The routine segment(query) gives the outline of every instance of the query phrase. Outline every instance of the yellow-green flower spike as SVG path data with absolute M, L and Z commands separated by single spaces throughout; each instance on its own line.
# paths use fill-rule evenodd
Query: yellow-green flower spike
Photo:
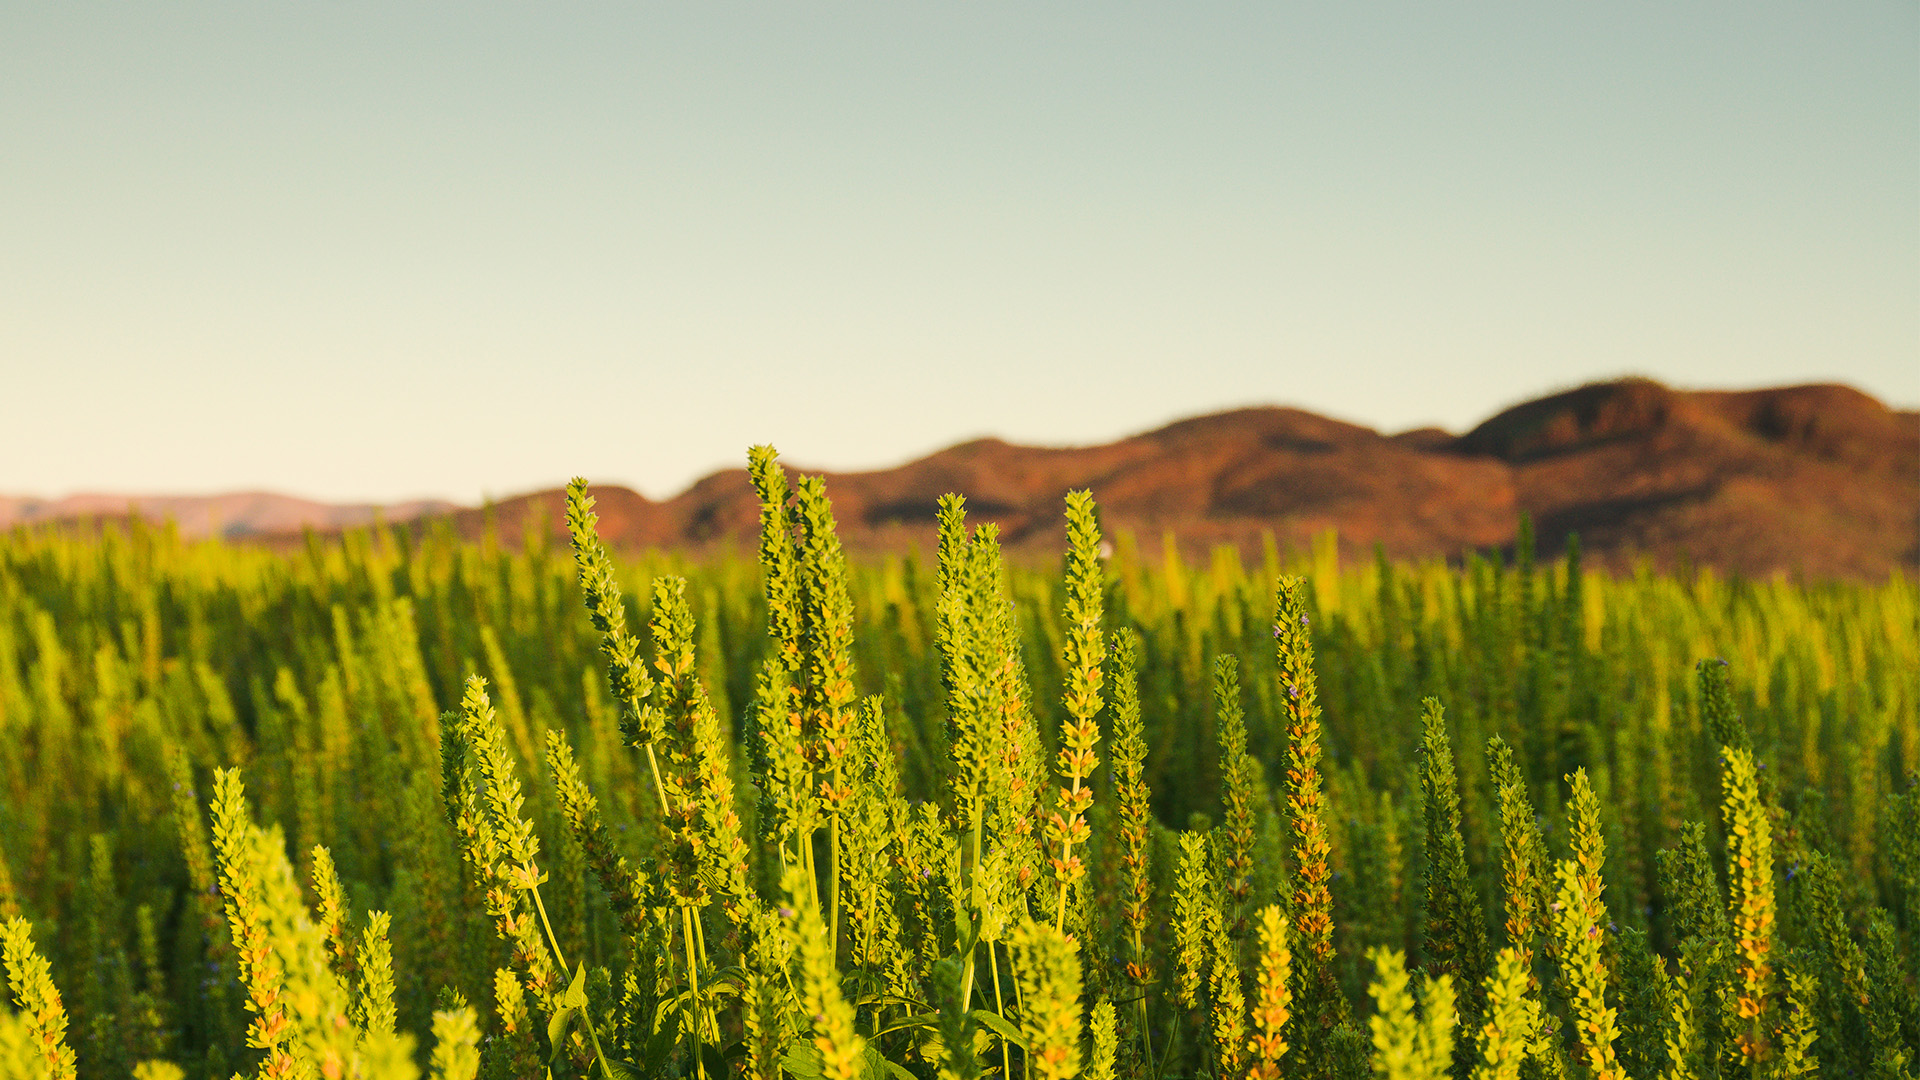
M 75 1054 L 66 1041 L 68 1017 L 60 994 L 50 978 L 49 965 L 33 944 L 31 923 L 16 916 L 0 927 L 0 954 L 14 1006 L 21 1011 L 19 1025 L 9 1031 L 10 1048 L 0 1049 L 7 1057 L 17 1059 L 27 1068 L 44 1070 L 43 1075 L 54 1080 L 72 1080 L 76 1075 Z
M 1028 1058 L 1035 1076 L 1042 1080 L 1072 1080 L 1081 1070 L 1081 967 L 1077 949 L 1071 940 L 1049 924 L 1027 921 L 1015 929 L 1009 941 L 1024 1013 L 1021 1029 L 1028 1043 Z
M 1258 921 L 1260 967 L 1258 979 L 1258 991 L 1253 1008 L 1254 1032 L 1248 1046 L 1255 1059 L 1248 1075 L 1255 1080 L 1277 1080 L 1282 1075 L 1281 1064 L 1288 1050 L 1287 1027 L 1292 1017 L 1292 953 L 1289 941 L 1290 927 L 1283 910 L 1277 905 L 1269 905 L 1259 910 Z

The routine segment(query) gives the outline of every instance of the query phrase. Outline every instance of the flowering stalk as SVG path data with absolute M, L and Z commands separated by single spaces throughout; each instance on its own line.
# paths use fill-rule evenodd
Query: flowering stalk
M 825 930 L 811 883 L 800 868 L 788 868 L 782 880 L 787 906 L 780 913 L 785 922 L 787 940 L 798 962 L 800 1003 L 805 1015 L 812 1017 L 813 1045 L 821 1057 L 821 1075 L 828 1080 L 855 1080 L 861 1074 L 861 1058 L 867 1042 L 855 1032 L 854 1010 L 842 994 L 832 943 Z
M 1016 928 L 1009 940 L 1025 1015 L 1021 1027 L 1028 1044 L 1028 1059 L 1034 1074 L 1042 1080 L 1073 1080 L 1081 1069 L 1081 966 L 1076 945 L 1056 928 L 1027 920 Z
M 1144 940 L 1152 894 L 1150 871 L 1150 841 L 1153 822 L 1149 787 L 1143 774 L 1146 754 L 1138 685 L 1138 637 L 1129 630 L 1119 633 L 1114 651 L 1115 675 L 1113 682 L 1113 785 L 1120 824 L 1121 912 L 1127 948 L 1124 971 L 1138 998 L 1138 1029 L 1145 1061 L 1153 1061 L 1149 1017 L 1149 988 L 1155 978 Z
M 1531 973 L 1520 949 L 1510 945 L 1500 951 L 1487 987 L 1485 1018 L 1477 1033 L 1477 1045 L 1480 1061 L 1472 1073 L 1472 1080 L 1517 1080 L 1539 1025 L 1539 1005 L 1530 997 Z
M 65 1039 L 68 1017 L 59 992 L 51 980 L 48 964 L 33 945 L 31 923 L 16 915 L 0 927 L 0 960 L 4 965 L 14 1004 L 22 1012 L 17 1037 L 20 1041 L 19 1054 L 52 1080 L 72 1080 L 76 1075 L 75 1055 Z
M 1771 825 L 1758 788 L 1757 772 L 1751 753 L 1729 745 L 1722 752 L 1726 763 L 1722 776 L 1724 793 L 1723 825 L 1727 838 L 1733 931 L 1738 962 L 1738 1015 L 1747 1028 L 1736 1037 L 1743 1060 L 1750 1064 L 1769 1060 L 1773 1051 L 1769 1038 L 1775 975 L 1770 964 L 1775 920 Z
M 641 657 L 639 640 L 627 629 L 626 614 L 611 557 L 598 535 L 594 503 L 583 478 L 574 478 L 567 487 L 567 522 L 581 587 L 592 625 L 602 634 L 600 650 L 606 660 L 608 684 L 619 715 L 620 728 L 629 746 L 650 746 L 657 734 L 658 719 L 646 707 L 654 686 Z
M 351 984 L 356 972 L 354 951 L 348 935 L 345 895 L 330 850 L 317 844 L 310 853 L 310 870 L 316 902 L 316 917 L 327 944 L 328 953 L 335 975 L 346 984 Z
M 645 916 L 645 886 L 638 873 L 617 850 L 600 814 L 597 800 L 581 776 L 570 745 L 561 731 L 551 728 L 547 734 L 546 759 L 563 815 L 585 854 L 588 864 L 600 881 L 609 903 L 627 938 L 638 939 L 642 933 Z
M 1571 775 L 1574 856 L 1557 863 L 1558 894 L 1552 917 L 1560 948 L 1561 970 L 1574 1017 L 1576 1035 L 1595 1080 L 1625 1080 L 1614 1046 L 1618 1036 L 1615 1010 L 1606 1004 L 1609 977 L 1603 958 L 1607 913 L 1602 898 L 1604 888 L 1599 871 L 1604 861 L 1604 842 L 1600 832 L 1598 802 L 1583 768 Z
M 391 918 L 387 911 L 368 912 L 367 924 L 363 930 L 358 954 L 360 961 L 355 1007 L 356 1018 L 362 1030 L 371 1033 L 392 1035 L 395 1029 L 396 1013 L 394 1001 L 395 986 L 389 937 Z
M 1100 738 L 1095 718 L 1101 708 L 1105 644 L 1101 626 L 1103 611 L 1103 573 L 1099 556 L 1101 538 L 1090 491 L 1078 491 L 1067 494 L 1068 551 L 1065 606 L 1066 638 L 1061 662 L 1066 673 L 1064 705 L 1070 718 L 1063 727 L 1057 769 L 1067 787 L 1058 795 L 1058 808 L 1047 817 L 1046 840 L 1059 846 L 1060 855 L 1050 860 L 1058 886 L 1055 929 L 1064 932 L 1068 892 L 1085 874 L 1085 867 L 1072 848 L 1090 838 L 1085 814 L 1092 801 L 1092 790 L 1083 786 L 1099 763 L 1093 749 Z
M 1459 793 L 1451 748 L 1440 703 L 1430 696 L 1423 701 L 1422 777 L 1425 799 L 1427 849 L 1425 954 L 1432 973 L 1452 975 L 1459 990 L 1464 1022 L 1471 1028 L 1480 1024 L 1489 960 L 1483 913 L 1470 879 L 1460 821 Z
M 1376 946 L 1367 954 L 1377 973 L 1368 990 L 1376 1005 L 1375 1015 L 1370 1018 L 1375 1074 L 1388 1080 L 1444 1080 L 1452 1064 L 1456 1018 L 1451 977 L 1423 978 L 1422 1016 L 1417 1016 L 1402 952 Z
M 1277 1080 L 1281 1075 L 1280 1063 L 1289 1048 L 1285 1029 L 1290 1020 L 1293 996 L 1290 983 L 1292 961 L 1288 921 L 1279 905 L 1268 905 L 1260 910 L 1258 917 L 1260 954 L 1259 986 L 1253 1014 L 1256 1032 L 1247 1046 L 1257 1059 L 1248 1074 L 1251 1080 Z
M 1210 1017 L 1212 1030 L 1214 1058 L 1220 1075 L 1237 1075 L 1241 1070 L 1241 1062 L 1248 1045 L 1246 1026 L 1246 1002 L 1235 942 L 1231 936 L 1224 918 L 1216 913 L 1208 937 L 1209 990 L 1211 1001 Z
M 1250 895 L 1256 827 L 1256 807 L 1261 797 L 1259 787 L 1260 767 L 1248 751 L 1248 740 L 1238 674 L 1238 658 L 1224 653 L 1215 659 L 1214 692 L 1223 789 L 1222 856 L 1221 877 L 1227 905 L 1227 924 L 1234 938 L 1243 935 L 1242 909 Z
M 1206 834 L 1185 830 L 1179 836 L 1181 855 L 1174 893 L 1174 929 L 1177 951 L 1177 990 L 1181 1004 L 1190 1011 L 1201 1007 L 1200 993 L 1206 975 L 1208 943 L 1220 916 L 1213 896 L 1214 884 L 1209 865 L 1209 846 Z
M 1515 949 L 1522 968 L 1529 973 L 1529 988 L 1538 989 L 1538 981 L 1532 975 L 1534 944 L 1541 931 L 1547 928 L 1547 857 L 1543 837 L 1525 785 L 1507 744 L 1497 736 L 1489 740 L 1488 751 L 1490 777 L 1497 793 L 1502 841 L 1501 857 L 1505 904 L 1505 929 L 1509 945 Z
M 1331 1069 L 1332 1040 L 1349 1019 L 1349 1007 L 1334 974 L 1330 851 L 1320 768 L 1322 733 L 1304 582 L 1297 578 L 1283 578 L 1278 585 L 1274 631 L 1282 696 L 1280 702 L 1287 733 L 1287 804 L 1293 835 L 1293 912 L 1301 1006 L 1307 1020 L 1302 1050 L 1307 1070 Z
M 1114 1080 L 1114 1071 L 1118 1045 L 1115 1008 L 1111 1002 L 1103 998 L 1094 1005 L 1089 1018 L 1089 1027 L 1091 1034 L 1091 1053 L 1082 1074 L 1088 1080 Z
M 436 1011 L 432 1018 L 432 1029 L 435 1041 L 429 1062 L 432 1080 L 475 1080 L 480 1064 L 478 1045 L 480 1034 L 476 1015 L 469 1006 L 455 1009 Z

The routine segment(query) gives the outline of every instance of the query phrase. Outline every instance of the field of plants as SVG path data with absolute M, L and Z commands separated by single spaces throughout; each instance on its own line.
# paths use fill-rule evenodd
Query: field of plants
M 759 558 L 616 557 L 599 542 L 585 484 L 569 489 L 570 549 L 537 532 L 467 544 L 446 533 L 372 529 L 292 553 L 181 541 L 166 529 L 0 537 L 0 1077 L 524 1077 L 871 1078 L 1633 1078 L 1910 1077 L 1920 1065 L 1915 943 L 1920 937 L 1920 599 L 1910 578 L 1862 585 L 1583 572 L 1577 559 L 1473 558 L 1460 565 L 1341 564 L 1333 543 L 1251 566 L 1226 549 L 1202 567 L 1102 531 L 1090 496 L 1067 497 L 1065 558 L 1044 568 L 1005 563 L 992 525 L 969 526 L 960 498 L 941 503 L 937 552 L 847 562 L 822 482 L 789 479 L 765 447 L 750 457 L 764 523 Z

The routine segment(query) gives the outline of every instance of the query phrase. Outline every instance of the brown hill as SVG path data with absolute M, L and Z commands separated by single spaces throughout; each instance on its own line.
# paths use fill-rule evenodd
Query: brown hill
M 988 438 L 961 444 L 891 470 L 827 475 L 843 538 L 856 551 L 932 545 L 935 501 L 947 491 L 966 495 L 972 519 L 997 521 L 1010 548 L 1039 557 L 1059 550 L 1062 493 L 1091 487 L 1109 528 L 1130 529 L 1148 542 L 1169 531 L 1191 550 L 1226 542 L 1256 552 L 1266 534 L 1297 548 L 1331 527 L 1351 552 L 1383 548 L 1397 557 L 1446 556 L 1512 544 L 1522 510 L 1534 517 L 1544 550 L 1556 550 L 1577 530 L 1588 553 L 1619 569 L 1644 555 L 1663 565 L 1684 560 L 1756 576 L 1785 570 L 1820 577 L 1873 577 L 1920 568 L 1920 413 L 1895 411 L 1850 387 L 1821 385 L 1740 392 L 1683 392 L 1637 378 L 1585 387 L 1515 406 L 1458 438 L 1432 428 L 1392 436 L 1289 408 L 1252 408 L 1194 418 L 1110 444 L 1077 448 L 1023 447 Z M 708 476 L 674 499 L 656 502 L 622 487 L 595 488 L 604 534 L 616 545 L 753 548 L 758 512 L 743 469 Z M 562 492 L 546 491 L 451 515 L 457 529 L 476 536 L 490 517 L 512 535 L 537 516 L 560 530 Z

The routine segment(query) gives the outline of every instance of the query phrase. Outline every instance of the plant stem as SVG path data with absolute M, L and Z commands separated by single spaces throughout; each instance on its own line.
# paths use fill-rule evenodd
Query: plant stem
M 968 867 L 969 900 L 973 892 L 977 891 L 982 842 L 982 823 L 976 811 L 976 816 L 972 826 L 971 849 L 971 861 Z M 960 1007 L 963 1012 L 970 1011 L 975 972 L 974 946 L 978 941 L 975 933 L 976 942 L 969 943 L 963 968 L 960 992 Z M 971 913 L 976 931 L 982 912 L 977 908 Z
M 1056 930 L 1064 934 L 1064 918 L 1069 888 L 1068 882 L 1063 875 L 1060 885 L 1056 926 Z M 1061 862 L 1064 867 L 1070 855 L 1072 843 L 1071 839 L 1064 839 L 1062 847 Z M 1072 794 L 1077 797 L 1082 779 L 1076 771 L 1073 777 Z
M 839 959 L 838 947 L 840 927 L 839 911 L 840 905 L 840 849 L 841 814 L 835 813 L 829 823 L 829 866 L 830 872 L 828 918 L 829 935 L 836 964 Z M 837 789 L 839 770 L 835 769 L 835 785 Z
M 692 1022 L 688 1028 L 692 1042 L 696 1076 L 704 1080 L 705 1075 L 702 1042 L 699 975 L 696 954 L 698 946 L 691 907 L 682 907 L 683 941 L 688 962 L 689 984 L 689 1006 L 692 1011 Z
M 996 1012 L 1005 1018 L 1005 1012 L 1001 988 L 1001 981 L 997 965 L 997 949 L 993 943 L 989 943 L 989 952 L 990 972 L 993 980 Z M 1002 1037 L 1000 1044 L 1002 1063 L 1002 1077 L 1011 1078 L 1010 1061 L 1010 1053 L 1006 1040 Z
M 564 971 L 569 971 L 540 894 L 537 887 L 530 890 L 556 963 Z M 583 1009 L 581 1013 L 581 1022 L 588 1035 L 605 1080 L 615 1080 L 605 1054 L 598 1039 L 596 1030 L 592 1022 L 589 1010 Z

